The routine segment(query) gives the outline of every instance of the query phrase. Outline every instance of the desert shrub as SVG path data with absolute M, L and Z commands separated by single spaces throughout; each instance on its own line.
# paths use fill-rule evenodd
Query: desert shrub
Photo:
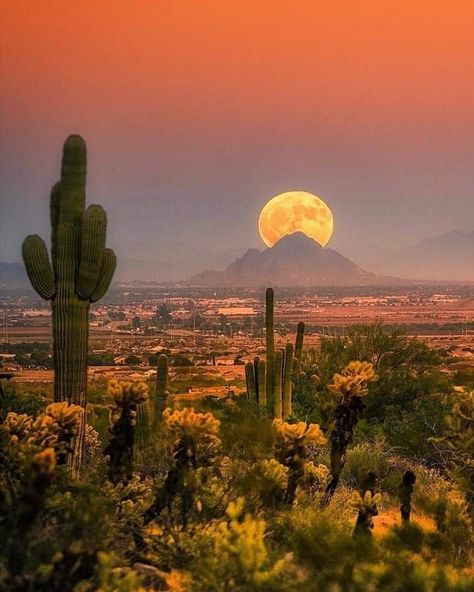
M 388 474 L 390 467 L 386 452 L 383 442 L 378 442 L 374 444 L 366 443 L 356 445 L 348 451 L 342 477 L 351 487 L 359 488 L 369 472 L 374 474 L 378 483 L 382 482 Z
M 265 521 L 244 512 L 244 498 L 238 498 L 235 502 L 231 502 L 226 511 L 227 519 L 219 524 L 212 538 L 212 555 L 201 557 L 195 568 L 200 577 L 195 589 L 219 592 L 225 590 L 234 590 L 239 592 L 288 590 L 292 580 L 288 576 L 291 569 L 291 555 L 280 557 L 273 557 L 271 551 L 265 541 Z M 282 578 L 285 571 L 286 578 Z
M 48 402 L 52 401 L 52 396 L 51 389 L 46 388 L 30 387 L 27 391 L 24 387 L 11 383 L 0 382 L 0 421 L 5 421 L 8 412 L 14 412 L 20 414 L 26 414 L 34 417 L 43 411 Z

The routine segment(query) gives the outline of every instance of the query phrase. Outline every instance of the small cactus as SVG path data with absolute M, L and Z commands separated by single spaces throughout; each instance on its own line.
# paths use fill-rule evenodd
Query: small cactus
M 334 422 L 330 437 L 331 447 L 330 457 L 331 463 L 331 473 L 332 477 L 326 489 L 325 502 L 329 502 L 337 487 L 345 462 L 345 456 L 347 448 L 352 441 L 353 431 L 361 416 L 365 406 L 362 399 L 368 392 L 368 383 L 377 379 L 373 366 L 370 362 L 351 361 L 340 374 L 336 373 L 333 378 L 333 383 L 328 387 L 331 391 L 340 397 L 339 403 L 335 409 Z
M 299 422 L 295 424 L 290 424 L 281 420 L 275 419 L 273 425 L 275 436 L 275 452 L 277 460 L 284 466 L 288 468 L 288 481 L 287 488 L 284 495 L 284 499 L 287 503 L 292 504 L 295 498 L 298 485 L 305 477 L 306 473 L 306 461 L 309 446 L 320 446 L 325 444 L 326 440 L 318 424 L 307 424 L 304 422 Z
M 373 521 L 374 516 L 378 515 L 378 510 L 377 505 L 381 499 L 381 495 L 372 493 L 372 492 L 368 490 L 362 495 L 358 492 L 354 492 L 353 501 L 353 505 L 358 511 L 358 515 L 355 527 L 353 533 L 354 537 L 365 536 L 371 536 L 371 532 L 374 526 Z
M 399 498 L 401 504 L 400 507 L 401 517 L 403 522 L 409 522 L 411 513 L 411 500 L 414 489 L 414 485 L 416 481 L 416 476 L 410 469 L 404 473 L 398 492 Z

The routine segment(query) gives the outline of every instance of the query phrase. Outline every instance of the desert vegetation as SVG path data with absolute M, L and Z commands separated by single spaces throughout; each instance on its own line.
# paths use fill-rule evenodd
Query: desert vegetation
M 105 247 L 105 215 L 96 205 L 83 212 L 85 147 L 80 137 L 66 141 L 61 181 L 52 192 L 53 266 L 49 261 L 44 243 L 36 236 L 25 241 L 25 260 L 32 283 L 40 295 L 53 301 L 55 389 L 29 391 L 9 383 L 0 390 L 0 589 L 8 591 L 127 592 L 137 590 L 180 592 L 320 591 L 467 592 L 474 587 L 472 555 L 474 542 L 474 393 L 471 382 L 461 389 L 442 367 L 442 354 L 396 330 L 387 332 L 378 324 L 353 328 L 345 335 L 322 339 L 320 349 L 304 348 L 304 323 L 297 326 L 296 341 L 276 351 L 274 333 L 275 291 L 266 290 L 265 355 L 246 364 L 246 389 L 220 398 L 205 395 L 189 407 L 173 396 L 167 355 L 159 355 L 154 383 L 110 381 L 105 389 L 94 389 L 87 398 L 88 306 L 105 293 L 113 272 L 115 257 Z

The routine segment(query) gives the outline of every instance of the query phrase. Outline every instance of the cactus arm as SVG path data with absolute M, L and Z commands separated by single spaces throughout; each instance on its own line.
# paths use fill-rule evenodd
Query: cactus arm
M 76 288 L 77 294 L 86 301 L 91 297 L 99 283 L 105 248 L 106 234 L 106 215 L 104 210 L 101 206 L 91 205 L 86 210 L 83 215 L 82 228 L 81 253 L 81 258 L 79 266 L 79 271 Z
M 266 364 L 265 360 L 259 360 L 257 369 L 258 375 L 258 388 L 259 386 L 258 395 L 258 404 L 261 406 L 266 406 L 267 402 L 266 391 Z
M 253 362 L 247 362 L 245 366 L 245 371 L 247 394 L 247 399 L 255 401 L 257 399 L 255 379 L 254 370 L 254 366 Z
M 274 419 L 282 419 L 282 384 L 283 362 L 284 354 L 283 350 L 279 350 L 276 352 L 275 365 L 275 375 L 274 402 Z
M 24 241 L 22 247 L 22 255 L 27 273 L 33 287 L 42 298 L 48 300 L 52 299 L 55 295 L 56 291 L 53 271 L 49 259 L 46 246 L 42 238 L 37 235 L 29 235 Z
M 283 375 L 283 420 L 287 419 L 292 413 L 292 388 L 291 375 L 293 363 L 293 344 L 287 343 L 285 350 L 285 355 Z
M 101 299 L 107 291 L 110 285 L 116 266 L 116 255 L 112 249 L 106 248 L 104 254 L 98 283 L 89 300 L 93 303 Z
M 59 212 L 61 196 L 61 185 L 59 181 L 52 187 L 50 198 L 50 211 L 51 233 L 51 257 L 53 269 L 56 275 L 57 257 L 57 233 L 59 221 Z
M 297 328 L 297 332 L 295 346 L 295 370 L 296 374 L 299 374 L 301 370 L 301 366 L 303 345 L 304 336 L 305 324 L 304 322 L 299 322 Z

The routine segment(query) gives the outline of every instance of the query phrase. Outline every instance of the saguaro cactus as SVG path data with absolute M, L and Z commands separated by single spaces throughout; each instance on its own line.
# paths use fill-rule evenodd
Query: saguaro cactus
M 245 369 L 247 392 L 247 398 L 256 402 L 261 406 L 266 406 L 267 402 L 266 397 L 266 362 L 258 357 L 255 357 L 254 362 L 247 362 Z
M 275 367 L 274 407 L 274 419 L 282 419 L 283 414 L 282 403 L 282 393 L 283 377 L 284 355 L 284 350 L 281 349 L 276 352 Z
M 292 344 L 287 343 L 285 350 L 284 361 L 283 378 L 282 393 L 283 419 L 287 419 L 292 413 L 292 381 L 291 376 L 293 365 L 293 361 L 294 349 Z
M 52 302 L 53 346 L 55 371 L 54 388 L 55 401 L 66 401 L 85 407 L 87 397 L 88 318 L 90 303 L 95 302 L 104 296 L 110 284 L 116 265 L 116 257 L 111 249 L 105 248 L 106 232 L 106 214 L 102 207 L 94 204 L 85 209 L 86 163 L 86 146 L 84 140 L 77 134 L 68 137 L 64 145 L 60 181 L 53 186 L 50 205 L 51 223 L 51 265 L 45 243 L 38 235 L 29 235 L 23 243 L 22 252 L 27 273 L 34 288 L 41 297 Z M 80 461 L 84 431 L 82 428 L 76 446 L 76 462 Z
M 274 333 L 274 292 L 273 288 L 267 288 L 266 293 L 266 307 L 265 316 L 266 338 L 266 400 L 271 401 L 273 397 L 275 374 L 275 356 Z
M 294 370 L 297 375 L 300 373 L 301 369 L 302 356 L 303 344 L 304 337 L 305 323 L 301 321 L 298 323 L 297 330 L 296 340 L 295 344 L 294 361 Z

